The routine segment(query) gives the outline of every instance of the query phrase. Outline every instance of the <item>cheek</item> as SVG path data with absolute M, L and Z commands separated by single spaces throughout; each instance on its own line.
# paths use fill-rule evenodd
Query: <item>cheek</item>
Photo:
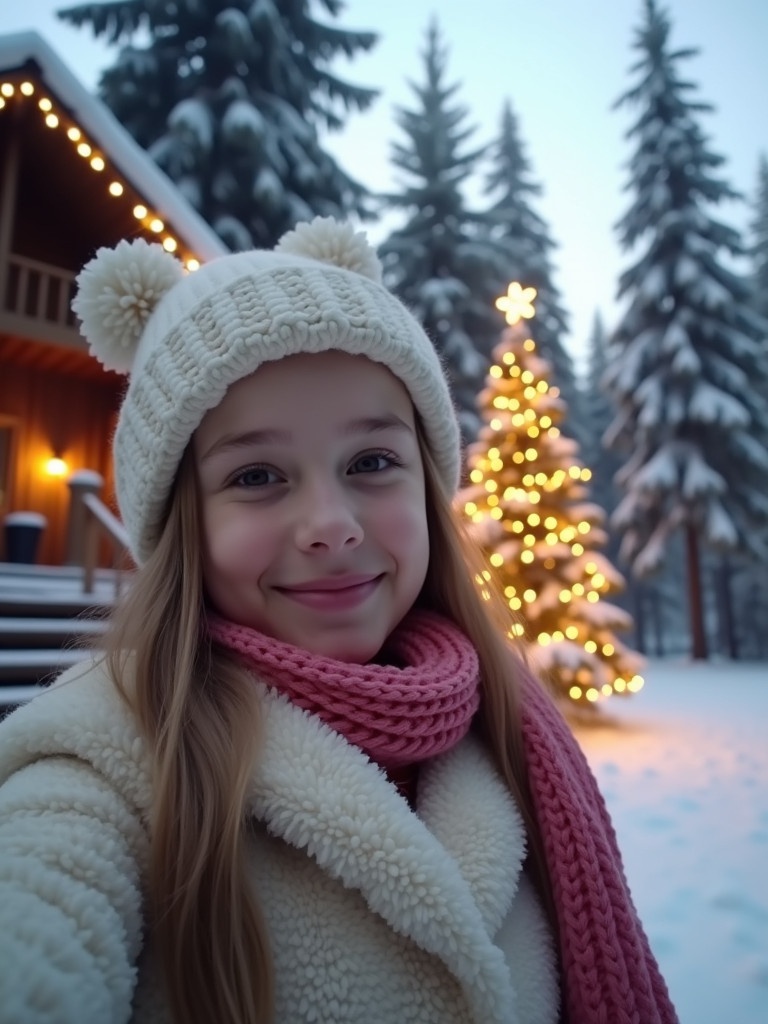
M 211 509 L 204 514 L 204 521 L 207 565 L 214 571 L 222 571 L 235 576 L 242 572 L 251 575 L 269 562 L 269 553 L 274 550 L 274 539 L 261 523 L 256 522 L 247 505 Z

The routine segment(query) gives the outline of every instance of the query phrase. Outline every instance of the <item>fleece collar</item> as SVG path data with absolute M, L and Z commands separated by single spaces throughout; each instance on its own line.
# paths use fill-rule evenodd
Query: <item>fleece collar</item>
M 469 736 L 455 749 L 430 763 L 421 773 L 417 814 L 413 813 L 380 768 L 328 726 L 268 688 L 262 686 L 265 743 L 250 798 L 251 809 L 272 834 L 311 856 L 327 874 L 361 893 L 368 905 L 396 931 L 439 958 L 460 982 L 475 1019 L 492 1024 L 514 1021 L 514 994 L 502 951 L 491 941 L 515 895 L 525 850 L 523 825 L 513 801 L 478 744 Z

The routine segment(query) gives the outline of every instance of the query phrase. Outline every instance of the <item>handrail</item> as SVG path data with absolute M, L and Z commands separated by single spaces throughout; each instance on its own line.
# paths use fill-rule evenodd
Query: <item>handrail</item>
M 7 278 L 2 293 L 2 305 L 6 312 L 55 324 L 64 327 L 74 328 L 75 322 L 70 306 L 71 294 L 76 275 L 68 270 L 10 252 L 7 258 Z M 12 280 L 11 271 L 16 275 Z
M 95 493 L 87 492 L 81 495 L 81 501 L 88 513 L 85 524 L 84 565 L 84 592 L 89 594 L 93 591 L 100 533 L 104 533 L 112 542 L 115 555 L 114 564 L 116 569 L 115 584 L 115 597 L 119 596 L 122 574 L 120 563 L 124 562 L 125 556 L 129 554 L 130 543 L 128 534 L 123 524 L 99 498 Z

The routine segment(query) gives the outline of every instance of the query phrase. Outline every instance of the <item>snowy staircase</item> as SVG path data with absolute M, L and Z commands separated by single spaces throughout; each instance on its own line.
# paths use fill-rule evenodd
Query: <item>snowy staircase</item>
M 0 717 L 19 704 L 31 698 L 63 669 L 84 660 L 99 646 L 98 641 L 115 598 L 116 578 L 111 570 L 97 570 L 92 594 L 83 593 L 83 570 L 77 567 L 34 566 L 0 563 Z

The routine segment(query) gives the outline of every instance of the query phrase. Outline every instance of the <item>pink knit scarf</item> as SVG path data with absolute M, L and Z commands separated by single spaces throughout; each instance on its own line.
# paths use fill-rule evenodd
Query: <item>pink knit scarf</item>
M 538 681 L 511 658 L 510 673 L 522 687 L 522 729 L 532 800 L 541 835 L 556 907 L 562 971 L 563 1019 L 570 1024 L 677 1024 L 677 1016 L 631 899 L 611 820 L 586 759 L 563 718 Z M 386 665 L 350 665 L 315 656 L 216 618 L 209 622 L 214 640 L 239 653 L 256 673 L 303 708 L 313 712 L 384 766 L 414 763 L 451 748 L 467 731 L 478 704 L 478 659 L 469 642 L 457 628 L 433 614 L 420 611 L 409 616 L 392 637 L 391 652 L 403 668 Z
M 213 640 L 241 656 L 248 667 L 299 707 L 314 714 L 387 770 L 421 762 L 452 748 L 466 734 L 479 704 L 478 657 L 467 637 L 450 622 L 430 612 L 413 611 L 387 641 L 387 651 L 394 664 L 351 664 L 315 655 L 242 626 L 211 616 L 208 629 Z

